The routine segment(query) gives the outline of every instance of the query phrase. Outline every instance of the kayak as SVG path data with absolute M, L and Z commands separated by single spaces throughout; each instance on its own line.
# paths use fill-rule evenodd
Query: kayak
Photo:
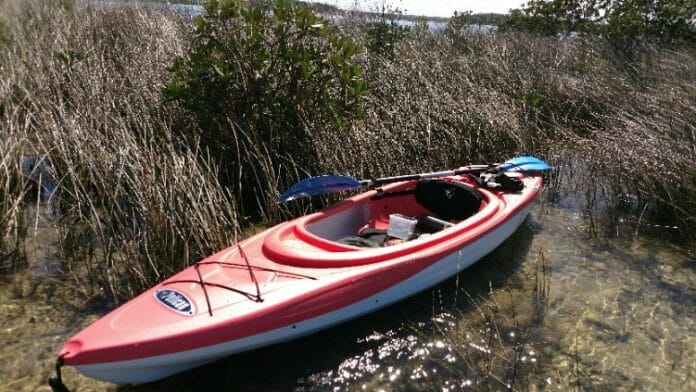
M 165 280 L 109 313 L 70 338 L 58 353 L 59 365 L 73 366 L 86 376 L 119 384 L 150 382 L 237 353 L 301 337 L 374 311 L 418 293 L 460 272 L 496 248 L 518 228 L 528 214 L 532 204 L 542 185 L 542 173 L 538 171 L 504 173 L 519 186 L 514 190 L 491 186 L 474 175 L 463 174 L 425 180 L 413 180 L 390 183 L 346 199 L 325 209 L 280 224 L 208 257 Z

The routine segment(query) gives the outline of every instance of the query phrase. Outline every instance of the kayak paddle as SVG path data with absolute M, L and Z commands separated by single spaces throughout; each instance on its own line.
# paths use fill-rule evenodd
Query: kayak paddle
M 550 166 L 543 161 L 533 156 L 519 156 L 511 159 L 497 166 L 488 166 L 474 169 L 467 167 L 452 170 L 405 175 L 364 180 L 358 180 L 352 177 L 343 175 L 321 175 L 302 180 L 292 186 L 277 199 L 281 203 L 302 197 L 309 197 L 321 194 L 333 193 L 358 189 L 362 187 L 372 187 L 395 182 L 417 180 L 472 173 L 482 172 L 489 169 L 498 169 L 502 171 L 542 171 L 551 170 Z

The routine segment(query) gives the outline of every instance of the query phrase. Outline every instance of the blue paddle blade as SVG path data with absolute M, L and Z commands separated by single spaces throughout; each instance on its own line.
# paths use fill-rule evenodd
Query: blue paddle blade
M 337 175 L 322 175 L 302 180 L 291 187 L 277 199 L 279 203 L 283 203 L 287 201 L 302 197 L 311 197 L 319 194 L 339 192 L 347 190 L 352 190 L 357 189 L 363 186 L 361 182 L 349 176 Z
M 510 159 L 497 167 L 503 171 L 544 171 L 552 169 L 548 164 L 538 158 L 531 156 L 521 156 Z

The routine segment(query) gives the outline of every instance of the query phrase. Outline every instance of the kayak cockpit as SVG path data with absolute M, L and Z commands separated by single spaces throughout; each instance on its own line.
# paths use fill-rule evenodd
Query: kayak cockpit
M 267 236 L 262 249 L 268 258 L 279 263 L 307 267 L 329 267 L 362 265 L 391 259 L 458 237 L 469 230 L 476 227 L 499 210 L 501 200 L 466 177 L 456 177 L 450 179 L 424 182 L 414 181 L 395 184 L 350 198 L 325 210 L 303 217 L 280 226 Z M 432 232 L 425 236 L 416 237 L 393 246 L 375 247 L 361 247 L 340 241 L 345 238 L 358 236 L 365 230 L 389 230 L 390 220 L 395 215 L 414 218 L 428 217 L 447 223 L 440 231 Z M 459 188 L 466 189 L 460 194 Z
M 369 247 L 382 246 L 416 238 L 424 234 L 428 235 L 449 227 L 473 215 L 481 209 L 483 203 L 481 194 L 472 186 L 459 181 L 432 180 L 407 183 L 402 188 L 387 191 L 379 190 L 366 201 L 348 209 L 326 217 L 314 217 L 304 223 L 307 232 L 327 240 L 360 247 Z M 386 241 L 387 237 L 397 241 Z

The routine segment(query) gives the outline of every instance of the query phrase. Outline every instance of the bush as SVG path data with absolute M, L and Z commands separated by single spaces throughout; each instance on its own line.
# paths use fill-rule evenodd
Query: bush
M 288 0 L 277 0 L 271 5 L 241 5 L 232 0 L 222 1 L 211 0 L 205 4 L 206 14 L 198 18 L 191 47 L 185 56 L 177 58 L 171 67 L 172 80 L 163 91 L 165 95 L 179 102 L 194 116 L 200 127 L 200 133 L 195 135 L 222 165 L 221 182 L 233 187 L 247 214 L 255 214 L 266 208 L 264 198 L 257 195 L 274 191 L 273 186 L 266 186 L 276 178 L 288 178 L 285 168 L 291 162 L 310 171 L 316 162 L 310 131 L 330 127 L 342 127 L 361 114 L 360 97 L 367 92 L 361 76 L 362 69 L 353 60 L 360 50 L 355 43 L 332 32 L 325 20 L 313 14 L 309 8 L 296 6 Z M 259 154 L 270 158 L 262 169 L 258 158 Z
M 410 32 L 410 27 L 406 26 L 401 26 L 393 21 L 388 23 L 384 21 L 380 21 L 369 25 L 367 29 L 366 34 L 368 45 L 368 50 L 373 53 L 387 54 L 393 57 L 395 54 L 395 44 L 407 36 Z
M 696 26 L 693 22 L 696 14 L 696 3 L 690 0 L 655 0 L 609 1 L 598 0 L 588 1 L 566 0 L 531 0 L 524 8 L 513 11 L 508 19 L 501 27 L 505 30 L 516 30 L 538 34 L 553 35 L 561 33 L 581 33 L 603 36 L 623 48 L 629 48 L 637 41 L 644 39 L 655 39 L 667 44 L 693 43 L 696 38 Z
M 693 43 L 696 38 L 696 26 L 693 19 L 696 14 L 696 3 L 690 0 L 639 0 L 628 2 L 620 2 L 611 7 L 606 9 L 603 19 L 605 23 L 604 32 L 611 40 L 626 46 L 639 39 L 649 37 L 671 45 L 686 42 Z

